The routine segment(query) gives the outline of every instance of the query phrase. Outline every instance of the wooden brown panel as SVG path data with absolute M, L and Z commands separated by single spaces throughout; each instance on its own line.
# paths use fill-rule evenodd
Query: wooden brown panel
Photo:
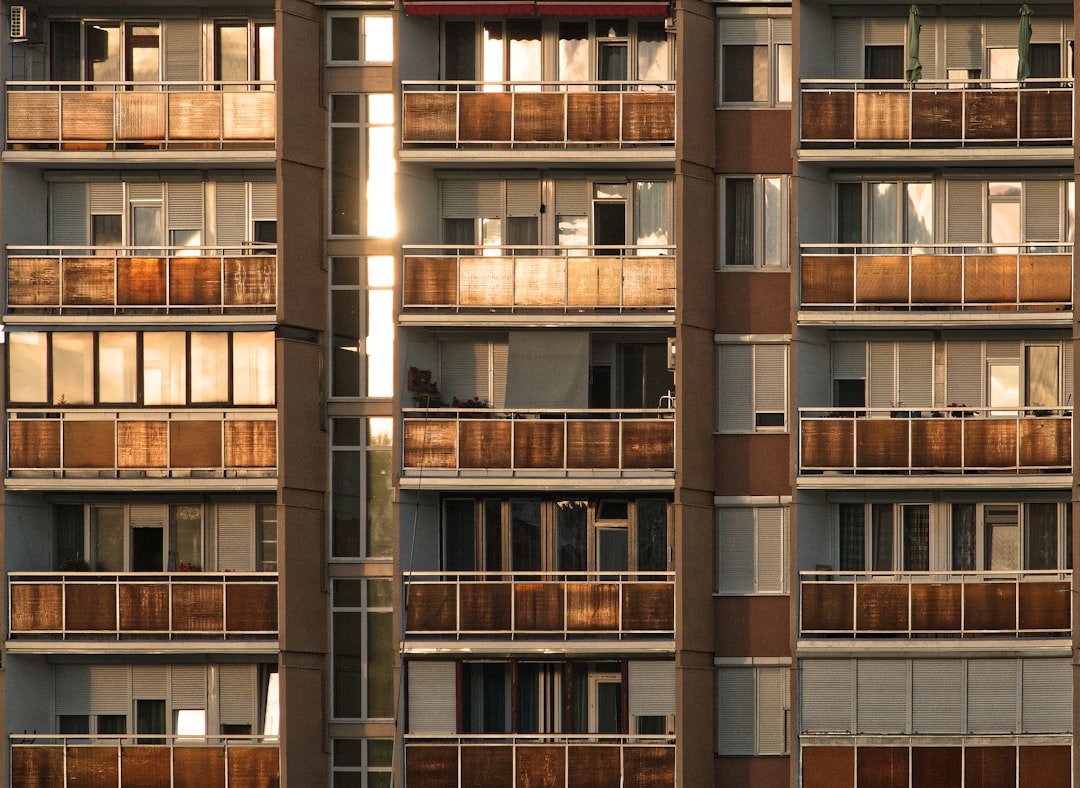
M 829 582 L 825 583 L 803 583 L 801 587 L 801 628 L 803 632 L 824 631 L 852 632 L 854 627 L 854 584 L 847 582 Z
M 964 788 L 963 777 L 963 752 L 961 747 L 913 747 L 911 755 L 912 785 L 922 788 Z
M 860 419 L 856 421 L 856 467 L 861 469 L 882 468 L 907 468 L 909 463 L 909 423 L 907 419 L 876 419 Z
M 403 420 L 403 467 L 408 468 L 455 468 L 457 463 L 457 423 L 451 420 L 407 418 Z
M 131 632 L 139 631 L 160 633 L 169 631 L 169 586 L 164 583 L 139 583 L 125 582 L 119 586 L 120 630 Z
M 1072 784 L 1071 776 L 1072 768 L 1071 750 L 1068 745 L 1061 746 L 1049 745 L 1020 745 L 1019 750 L 1019 788 L 1069 788 Z
M 1011 91 L 994 92 L 990 91 L 969 91 L 965 93 L 966 112 L 966 137 L 968 141 L 1012 139 L 1017 138 L 1017 98 L 1015 93 Z
M 516 583 L 514 603 L 516 627 L 520 631 L 561 631 L 564 625 L 564 612 L 563 585 L 555 583 Z
M 171 756 L 169 748 L 157 746 L 123 746 L 121 752 L 121 788 L 170 788 Z
M 97 141 L 112 142 L 115 132 L 115 107 L 114 94 L 110 92 L 66 92 L 61 92 L 61 130 L 65 141 Z
M 168 423 L 164 421 L 120 421 L 116 423 L 117 435 L 117 466 L 121 468 L 163 468 L 167 466 L 168 436 Z
M 805 420 L 801 421 L 802 445 L 801 466 L 808 469 L 833 468 L 849 469 L 854 467 L 854 439 L 855 425 L 853 419 L 817 420 Z
M 806 305 L 823 304 L 849 305 L 854 303 L 854 255 L 831 255 L 827 256 L 803 255 L 801 259 L 801 293 L 802 303 Z
M 1022 303 L 1047 304 L 1072 304 L 1071 285 L 1071 255 L 1021 255 L 1019 259 L 1019 298 Z
M 228 750 L 228 788 L 278 788 L 280 774 L 279 747 L 231 746 Z
M 618 467 L 619 445 L 619 423 L 613 420 L 569 420 L 566 427 L 567 443 L 567 467 L 576 469 L 585 468 L 600 468 L 609 469 Z
M 491 307 L 508 307 L 514 303 L 514 262 L 512 258 L 492 256 L 493 257 L 461 257 L 459 263 L 459 297 L 462 306 Z
M 406 620 L 406 630 L 412 632 L 437 631 L 452 632 L 457 628 L 456 615 L 457 604 L 455 586 L 451 583 L 440 584 L 436 583 L 412 583 L 408 589 L 408 604 Z
M 228 257 L 224 259 L 224 305 L 229 306 L 268 306 L 276 303 L 276 284 L 277 256 L 257 254 L 243 257 Z
M 43 631 L 60 632 L 63 626 L 62 609 L 63 592 L 60 583 L 30 583 L 12 582 L 10 588 L 11 621 L 9 626 L 13 632 L 34 631 Z
M 633 582 L 623 585 L 622 615 L 623 619 L 622 626 L 624 631 L 674 631 L 674 586 L 670 583 Z
M 963 291 L 963 268 L 962 257 L 955 255 L 913 255 L 911 260 L 912 272 L 911 299 L 913 304 L 961 304 Z
M 964 588 L 964 629 L 969 632 L 997 631 L 1012 632 L 1016 630 L 1016 589 L 1013 583 L 983 583 L 979 584 L 966 584 Z
M 171 260 L 169 267 L 169 303 L 176 305 L 206 305 L 215 306 L 221 304 L 222 284 L 222 263 L 220 258 L 212 257 L 176 257 Z
M 858 142 L 871 141 L 895 141 L 908 140 L 910 133 L 910 108 L 908 91 L 860 91 L 856 97 L 856 138 Z
M 674 468 L 674 419 L 654 419 L 640 421 L 626 420 L 622 421 L 622 467 L 628 469 L 665 469 Z
M 60 260 L 55 258 L 12 257 L 8 261 L 8 304 L 14 306 L 54 306 L 60 304 Z
M 855 104 L 854 91 L 803 91 L 802 96 L 802 138 L 809 141 L 854 140 L 854 110 Z
M 463 418 L 458 424 L 460 452 L 459 467 L 466 468 L 510 468 L 512 459 L 511 452 L 512 421 L 503 419 Z
M 513 587 L 511 583 L 495 582 L 481 582 L 460 584 L 461 611 L 460 615 L 461 619 L 460 628 L 467 631 L 500 632 L 510 631 L 511 625 L 511 618 Z
M 513 464 L 515 468 L 564 468 L 564 420 L 515 420 L 513 441 L 514 451 Z
M 510 746 L 462 746 L 460 753 L 461 763 L 461 785 L 479 788 L 502 788 L 513 785 L 514 759 L 514 749 Z
M 460 95 L 460 140 L 464 142 L 509 142 L 511 138 L 511 123 L 512 95 L 508 93 L 465 93 Z
M 111 421 L 64 421 L 64 442 L 63 455 L 65 468 L 113 468 L 116 462 L 115 437 L 115 423 Z
M 175 631 L 184 632 L 219 632 L 224 629 L 223 590 L 219 584 L 195 583 L 174 583 L 172 589 L 172 626 Z
M 117 301 L 122 305 L 149 306 L 165 305 L 166 301 L 166 275 L 167 263 L 164 258 L 148 257 L 131 257 L 117 260 Z
M 907 747 L 858 747 L 857 752 L 856 784 L 861 788 L 909 788 L 909 751 Z
M 622 272 L 621 257 L 571 257 L 566 260 L 567 272 L 567 305 L 586 307 L 615 307 L 620 305 L 622 289 Z
M 856 586 L 856 629 L 860 631 L 905 632 L 908 628 L 908 592 L 906 584 L 862 583 Z
M 620 596 L 619 585 L 612 583 L 585 583 L 566 583 L 567 605 L 567 629 L 578 631 L 617 631 L 619 624 Z
M 1017 297 L 1017 257 L 1013 255 L 974 255 L 966 257 L 965 278 L 965 301 L 970 304 L 986 303 L 990 304 L 1015 302 Z
M 220 468 L 222 464 L 222 421 L 171 421 L 169 425 L 169 456 L 171 468 Z
M 675 142 L 675 93 L 671 91 L 655 92 L 623 93 L 622 141 L 627 142 Z
M 519 142 L 561 142 L 564 138 L 565 110 L 565 93 L 513 93 L 514 115 L 514 141 Z
M 567 788 L 565 779 L 566 769 L 566 752 L 562 747 L 548 746 L 519 746 L 516 750 L 516 766 L 517 786 L 529 786 L 529 788 Z
M 11 770 L 12 788 L 53 788 L 64 785 L 64 773 L 65 765 L 63 746 L 42 746 L 20 746 L 11 748 Z
M 1010 746 L 969 746 L 964 751 L 965 769 L 965 788 L 1013 788 L 1016 784 L 1016 750 Z
M 224 140 L 265 141 L 274 141 L 276 136 L 276 93 L 270 90 L 254 90 L 250 91 L 227 91 L 222 93 L 223 134 Z
M 72 631 L 114 632 L 117 628 L 117 589 L 112 583 L 68 583 L 66 588 L 65 607 L 65 630 Z
M 166 123 L 166 97 L 164 93 L 148 91 L 117 92 L 119 122 L 118 139 L 126 140 L 160 141 L 165 139 Z
M 278 583 L 229 583 L 225 585 L 226 603 L 226 629 L 230 632 L 276 632 L 278 628 L 277 606 L 278 602 Z
M 628 307 L 674 307 L 676 290 L 675 273 L 675 258 L 671 256 L 663 256 L 649 257 L 641 256 L 624 258 L 623 267 L 623 304 Z
M 16 420 L 9 420 L 8 427 L 9 449 L 9 468 L 60 468 L 60 429 L 61 423 L 57 420 Z
M 458 775 L 458 759 L 457 748 L 452 746 L 422 745 L 409 744 L 405 749 L 405 779 L 407 785 L 425 786 L 425 788 L 459 788 Z
M 667 747 L 627 746 L 623 752 L 625 776 L 624 785 L 628 788 L 675 788 L 675 747 Z
M 948 418 L 934 418 L 930 419 L 912 419 L 911 424 L 911 462 L 913 468 L 937 468 L 960 469 L 963 463 L 962 441 L 963 423 L 959 420 Z
M 260 468 L 273 468 L 276 464 L 276 422 L 268 420 L 255 420 L 251 421 L 225 421 L 225 463 L 227 467 Z
M 912 101 L 911 120 L 913 140 L 957 140 L 962 137 L 963 123 L 963 93 L 959 91 L 919 91 L 912 91 Z
M 404 261 L 403 288 L 403 300 L 405 308 L 413 305 L 424 306 L 455 305 L 458 299 L 457 262 L 455 257 L 425 257 L 405 256 Z
M 620 105 L 619 94 L 602 92 L 567 93 L 567 139 L 572 142 L 618 142 L 620 128 L 619 117 Z
M 946 632 L 957 632 L 961 631 L 962 609 L 962 586 L 958 583 L 916 583 L 911 586 L 911 629 L 915 631 Z
M 1020 137 L 1029 140 L 1057 140 L 1068 143 L 1072 136 L 1072 90 L 1034 89 L 1028 88 L 1020 91 Z
M 802 747 L 802 788 L 855 788 L 855 747 Z
M 1024 468 L 1047 468 L 1068 469 L 1071 464 L 1071 435 L 1070 420 L 1066 418 L 1056 418 L 1043 417 L 1031 419 L 1026 418 L 1019 421 L 1019 465 Z
M 598 745 L 588 746 L 569 746 L 567 755 L 568 765 L 568 785 L 572 788 L 587 786 L 591 788 L 621 788 L 620 775 L 622 771 L 620 748 Z
M 223 747 L 188 747 L 176 746 L 173 751 L 173 788 L 225 788 L 225 752 Z
M 1068 631 L 1070 627 L 1070 585 L 1066 582 L 1026 582 L 1019 584 L 1019 629 L 1027 631 Z
M 98 258 L 72 258 L 65 259 L 63 275 L 63 304 L 77 306 L 112 305 L 116 297 L 114 260 L 110 257 Z
M 222 98 L 222 91 L 202 91 L 189 93 L 173 92 L 168 93 L 168 106 L 169 120 L 168 137 L 173 140 L 218 140 L 221 136 L 222 128 L 221 124 Z
M 862 304 L 907 304 L 909 300 L 909 275 L 908 260 L 907 256 L 871 255 L 859 255 L 856 259 L 856 278 L 857 282 L 856 301 Z
M 544 307 L 562 307 L 566 301 L 566 259 L 530 256 L 513 258 L 513 302 L 515 306 Z
M 403 97 L 403 139 L 404 143 L 417 142 L 454 142 L 456 137 L 457 93 L 422 93 L 404 92 Z
M 117 786 L 119 782 L 119 761 L 117 748 L 113 746 L 99 746 L 70 746 L 67 751 L 67 782 L 58 785 L 66 785 L 66 788 L 98 788 L 98 786 Z
M 965 464 L 969 469 L 982 467 L 997 468 L 1006 468 L 1015 467 L 1017 462 L 1016 446 L 1017 442 L 1017 433 L 1016 424 L 1013 420 L 995 419 L 966 419 L 964 423 L 965 441 Z
M 10 90 L 7 94 L 7 137 L 13 141 L 58 141 L 60 136 L 60 91 L 43 92 Z

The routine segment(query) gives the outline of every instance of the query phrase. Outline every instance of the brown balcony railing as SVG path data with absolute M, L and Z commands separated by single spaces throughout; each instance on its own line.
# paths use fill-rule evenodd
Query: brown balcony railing
M 869 785 L 912 786 L 952 785 L 959 786 L 1020 786 L 1024 788 L 1067 788 L 1072 785 L 1072 734 L 1043 734 L 1036 736 L 995 735 L 963 736 L 800 736 L 801 788 L 862 788 Z
M 272 477 L 276 475 L 276 412 L 272 410 L 134 410 L 116 411 L 36 409 L 8 411 L 7 453 L 7 474 L 9 478 L 81 478 Z
M 495 410 L 475 408 L 403 408 L 403 477 L 415 477 L 441 471 L 465 475 L 475 471 L 488 475 L 494 470 L 531 475 L 544 471 L 561 476 L 603 471 L 626 475 L 674 471 L 674 410 L 592 410 L 571 412 L 556 410 Z
M 429 147 L 472 149 L 493 146 L 527 149 L 576 148 L 598 146 L 624 148 L 673 146 L 675 141 L 675 82 L 518 82 L 404 81 L 402 101 L 402 140 L 405 150 Z
M 817 571 L 800 573 L 800 637 L 906 638 L 933 637 L 1069 637 L 1071 630 L 1072 595 L 1070 571 L 888 572 L 842 572 Z
M 1071 472 L 1071 407 L 973 408 L 967 406 L 918 410 L 875 408 L 800 408 L 799 473 L 836 472 L 850 474 L 892 473 L 907 474 L 941 473 L 970 474 L 992 471 L 1020 474 Z
M 460 247 L 430 246 L 404 249 L 403 312 L 449 311 L 454 313 L 527 312 L 544 311 L 671 312 L 676 302 L 674 247 Z
M 921 245 L 885 246 L 820 244 L 801 247 L 801 308 L 813 310 L 888 310 L 911 311 L 926 310 L 995 311 L 1068 311 L 1072 309 L 1072 244 L 1025 244 L 1022 250 L 997 251 L 993 246 Z
M 597 788 L 601 786 L 648 786 L 652 788 L 675 788 L 675 742 L 668 736 L 620 736 L 589 734 L 573 735 L 556 733 L 526 736 L 506 734 L 444 737 L 405 735 L 405 784 L 436 788 L 527 788 L 536 785 L 536 775 L 549 775 L 549 780 L 541 784 L 575 788 Z
M 612 573 L 608 572 L 577 573 L 404 572 L 407 598 L 406 635 L 449 635 L 459 638 L 485 635 L 512 638 L 552 635 L 565 639 L 583 635 L 608 635 L 619 638 L 649 635 L 673 638 L 675 614 L 674 574 L 669 572 Z
M 13 639 L 75 639 L 84 643 L 89 636 L 105 639 L 144 638 L 191 639 L 277 638 L 277 573 L 205 573 L 201 572 L 108 574 L 92 572 L 78 573 L 10 573 L 9 578 L 9 636 Z
M 914 84 L 890 80 L 857 80 L 810 79 L 801 81 L 801 141 L 806 146 L 880 147 L 897 145 L 906 147 L 1046 144 L 1071 145 L 1073 89 L 1071 80 L 1051 79 L 1029 79 L 1022 83 L 981 80 L 922 80 Z
M 258 315 L 273 314 L 276 304 L 277 245 L 250 245 L 239 247 L 176 247 L 158 248 L 120 247 L 8 247 L 7 270 L 7 309 L 10 315 L 67 315 L 116 314 L 134 315 L 209 314 Z
M 276 139 L 276 96 L 274 82 L 136 82 L 7 81 L 7 145 L 9 149 L 83 150 L 192 149 L 197 150 L 242 149 L 274 150 Z
M 273 788 L 278 785 L 280 772 L 277 738 L 250 736 L 202 736 L 148 735 L 144 737 L 128 736 L 63 736 L 44 734 L 22 734 L 11 737 L 11 788 L 56 788 L 60 786 L 94 785 L 98 788 L 122 788 L 126 786 L 160 786 L 164 788 L 181 788 L 185 786 L 217 786 L 221 788 Z M 154 743 L 138 744 L 139 737 Z

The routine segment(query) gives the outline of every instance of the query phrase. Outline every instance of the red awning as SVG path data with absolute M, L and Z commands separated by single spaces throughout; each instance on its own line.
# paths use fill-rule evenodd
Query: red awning
M 425 0 L 419 0 L 415 2 L 405 2 L 405 10 L 407 15 L 418 16 L 436 16 L 475 15 L 496 16 L 519 15 L 532 15 L 536 13 L 535 4 L 531 2 L 521 3 L 491 2 L 487 3 L 471 1 L 467 2 L 429 2 Z
M 594 16 L 617 17 L 640 16 L 662 17 L 667 15 L 669 8 L 668 3 L 655 0 L 623 0 L 619 2 L 561 0 L 554 2 L 480 2 L 469 0 L 458 2 L 451 0 L 406 0 L 405 7 L 407 15 L 420 16 L 448 16 L 463 15 L 504 16 Z
M 647 1 L 641 0 L 637 2 L 575 2 L 571 0 L 564 0 L 560 2 L 538 2 L 539 14 L 549 16 L 603 16 L 608 17 L 647 16 L 662 17 L 668 14 L 668 4 L 664 2 Z

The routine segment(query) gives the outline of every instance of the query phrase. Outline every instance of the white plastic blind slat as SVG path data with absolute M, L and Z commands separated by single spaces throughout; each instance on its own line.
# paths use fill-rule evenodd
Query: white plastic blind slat
M 1031 17 L 1031 43 L 1042 43 L 1059 44 L 1062 40 L 1062 19 L 1054 17 L 1047 17 L 1035 14 Z M 1067 29 L 1071 29 L 1071 22 L 1070 25 Z
M 1017 707 L 1018 659 L 973 659 L 968 661 L 968 689 L 967 696 L 968 732 L 972 734 L 1013 733 L 1018 729 Z
M 1071 667 L 1068 659 L 1023 659 L 1022 664 L 1022 733 L 1071 733 L 1072 712 L 1072 694 L 1066 690 L 1072 683 Z
M 253 221 L 275 221 L 277 217 L 276 211 L 277 207 L 277 198 L 276 181 L 253 181 L 251 185 L 251 212 Z
M 574 180 L 560 179 L 555 181 L 555 209 L 557 215 L 567 216 L 588 214 L 589 201 L 588 184 L 582 180 Z
M 203 185 L 199 183 L 171 183 L 167 185 L 168 207 L 168 229 L 202 230 L 204 223 L 204 214 Z
M 808 659 L 802 661 L 802 731 L 809 733 L 850 733 L 854 731 L 853 694 L 853 661 L 848 659 Z
M 164 79 L 170 81 L 196 81 L 201 79 L 201 27 L 198 19 L 172 19 L 163 21 L 164 65 Z
M 255 571 L 255 527 L 254 506 L 250 504 L 217 504 L 217 515 L 218 571 Z
M 953 180 L 946 183 L 947 203 L 946 240 L 950 243 L 981 243 L 984 237 L 983 228 L 983 183 L 976 181 Z
M 869 377 L 870 407 L 885 408 L 895 406 L 895 342 L 870 342 L 869 347 L 870 372 Z
M 95 214 L 123 214 L 124 197 L 123 184 L 116 182 L 95 182 L 89 184 L 90 202 L 90 213 Z
M 792 33 L 792 24 L 790 16 L 772 19 L 772 37 L 773 43 L 785 44 L 791 43 Z
M 718 513 L 719 589 L 721 593 L 750 593 L 754 592 L 755 558 L 754 533 L 755 528 L 753 508 L 738 508 L 720 509 Z
M 220 718 L 222 724 L 237 725 L 250 725 L 254 723 L 256 702 L 256 667 L 252 665 L 230 665 L 224 664 L 218 667 L 219 675 Z
M 218 182 L 215 187 L 216 245 L 236 247 L 241 246 L 247 239 L 247 223 L 246 188 L 244 183 L 234 182 Z
M 167 509 L 165 505 L 146 504 L 134 505 L 129 506 L 129 518 L 131 527 L 154 527 L 165 528 L 167 520 Z
M 1005 18 L 990 18 L 985 20 L 985 39 L 987 48 L 1016 48 L 1018 43 L 1019 23 L 1019 14 Z
M 831 354 L 834 379 L 862 379 L 866 377 L 866 345 L 862 342 L 836 342 L 831 345 Z
M 873 18 L 865 18 L 865 44 L 870 45 L 904 45 L 906 30 L 906 17 Z
M 722 44 L 748 45 L 769 43 L 769 19 L 765 17 L 741 17 L 737 18 L 724 18 L 720 19 L 721 33 Z
M 1060 240 L 1064 233 L 1064 224 L 1061 219 L 1061 200 L 1062 184 L 1058 181 L 1029 181 L 1024 183 L 1024 239 L 1033 242 L 1051 242 Z
M 982 45 L 982 30 L 980 21 L 967 18 L 961 19 L 947 19 L 946 24 L 946 64 L 948 69 L 981 69 L 983 64 Z
M 946 346 L 946 404 L 951 403 L 970 405 L 977 405 L 982 403 L 982 352 L 981 343 L 974 341 L 947 341 Z
M 934 348 L 932 342 L 899 342 L 898 347 L 898 400 L 897 404 L 909 407 L 930 407 L 933 403 L 933 384 Z
M 756 572 L 756 591 L 763 592 L 784 593 L 787 587 L 787 564 L 785 560 L 787 539 L 787 509 L 779 507 L 760 507 L 754 510 L 756 514 L 756 545 L 757 549 Z
M 964 708 L 965 664 L 963 660 L 953 659 L 912 659 L 912 732 L 916 734 L 955 733 L 963 730 Z
M 170 670 L 171 698 L 171 708 L 176 709 L 206 709 L 207 687 L 207 668 L 203 665 L 173 665 Z
M 661 716 L 674 715 L 676 711 L 676 697 L 675 662 L 653 660 L 651 661 L 628 661 L 628 673 L 629 713 L 633 716 Z
M 862 20 L 855 18 L 843 18 L 834 20 L 833 62 L 836 79 L 859 79 L 863 77 L 864 65 L 864 45 Z
M 86 715 L 90 713 L 91 701 L 90 665 L 56 665 L 54 669 L 55 705 L 57 715 Z
M 136 699 L 147 699 L 162 700 L 167 698 L 168 686 L 168 666 L 160 665 L 132 665 L 131 670 L 131 698 Z
M 787 345 L 770 344 L 754 345 L 754 404 L 756 412 L 785 412 L 786 392 L 786 358 L 788 349 Z
M 407 676 L 408 684 L 409 734 L 440 734 L 451 735 L 456 732 L 456 670 L 454 662 L 429 662 L 415 661 L 409 663 Z
M 440 378 L 435 382 L 445 398 L 456 396 L 460 399 L 467 399 L 476 396 L 486 397 L 488 393 L 488 361 L 489 343 L 485 342 L 451 340 L 439 343 L 440 359 Z
M 503 215 L 502 204 L 502 182 L 497 180 L 444 180 L 442 184 L 442 210 L 444 218 L 498 218 Z
M 787 689 L 790 673 L 788 667 L 757 668 L 757 697 L 758 707 L 757 740 L 757 755 L 780 755 L 786 752 Z
M 986 355 L 987 359 L 991 359 L 1009 361 L 1019 363 L 1021 359 L 1021 346 L 1019 341 L 1013 340 L 1009 341 L 986 341 Z
M 857 666 L 857 729 L 859 733 L 883 733 L 900 734 L 908 732 L 908 694 L 909 682 L 907 661 L 893 659 L 875 660 L 859 660 Z
M 489 397 L 490 404 L 494 408 L 505 408 L 507 381 L 507 375 L 509 356 L 509 349 L 508 342 L 492 342 L 491 347 L 491 364 L 492 368 L 491 391 Z
M 1063 363 L 1064 367 L 1063 374 L 1063 397 L 1062 402 L 1070 406 L 1073 401 L 1073 370 L 1074 356 L 1073 345 L 1071 341 L 1067 341 L 1063 343 Z
M 540 200 L 540 186 L 539 181 L 529 180 L 509 180 L 506 184 L 506 190 L 507 216 L 516 217 L 531 217 L 539 214 Z
M 938 28 L 937 20 L 924 18 L 921 23 L 919 55 L 924 79 L 941 79 L 945 77 L 945 73 L 940 67 L 937 49 Z
M 755 735 L 755 709 L 756 705 L 754 671 L 753 667 L 720 667 L 718 672 L 719 731 L 718 754 L 723 755 L 754 755 Z
M 128 183 L 128 189 L 129 199 L 136 200 L 161 200 L 163 193 L 163 184 L 159 183 Z
M 61 245 L 76 244 L 85 244 L 89 241 L 87 184 L 81 183 L 55 183 L 50 186 L 49 218 L 50 224 L 49 240 L 51 244 Z
M 751 431 L 754 425 L 753 410 L 753 402 L 751 394 L 753 369 L 753 347 L 749 345 L 721 345 L 719 349 L 719 369 L 720 387 L 719 404 L 720 410 L 719 419 L 720 431 L 741 432 Z

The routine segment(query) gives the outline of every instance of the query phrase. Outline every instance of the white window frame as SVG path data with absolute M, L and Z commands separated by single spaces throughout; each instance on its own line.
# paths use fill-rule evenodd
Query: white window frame
M 718 335 L 714 338 L 717 345 L 718 398 L 717 403 L 717 432 L 721 434 L 772 433 L 787 433 L 790 428 L 789 408 L 790 356 L 788 350 L 790 343 L 790 335 L 749 335 L 742 337 Z M 776 348 L 783 347 L 782 391 L 783 403 L 781 412 L 770 408 L 761 407 L 758 400 L 765 390 L 767 376 L 776 371 L 765 368 L 762 348 Z M 724 347 L 748 347 L 750 351 L 750 380 L 741 380 L 735 375 L 730 383 L 725 383 Z M 745 387 L 749 390 L 736 390 L 732 396 L 740 400 L 739 404 L 749 410 L 750 418 L 747 424 L 732 424 L 733 416 L 724 417 L 724 386 Z M 761 417 L 779 412 L 782 416 L 782 425 L 760 424 Z
M 717 253 L 718 269 L 730 271 L 790 271 L 790 229 L 788 220 L 790 215 L 790 176 L 782 174 L 755 174 L 735 175 L 720 176 L 717 182 L 717 203 L 719 207 L 719 247 Z M 753 259 L 751 263 L 729 263 L 727 259 L 728 237 L 734 231 L 727 225 L 727 184 L 731 181 L 747 181 L 753 181 L 753 226 L 752 231 Z M 775 263 L 769 263 L 765 254 L 767 239 L 774 223 L 777 236 L 778 258 Z M 766 181 L 779 181 L 778 205 L 769 211 Z
M 791 80 L 794 71 L 790 12 L 782 15 L 740 14 L 718 16 L 717 97 L 717 108 L 768 108 L 792 106 L 792 94 L 795 89 L 793 84 L 788 85 L 787 96 L 781 88 L 781 80 L 784 76 L 780 64 L 780 52 L 782 47 L 787 47 L 788 58 L 786 79 Z M 768 53 L 768 99 L 755 101 L 725 101 L 724 96 L 724 47 L 733 45 L 752 46 L 766 46 Z M 746 23 L 752 21 L 761 22 L 761 30 L 747 30 L 741 34 L 731 30 L 732 25 L 742 21 Z M 783 25 L 788 28 L 786 32 L 782 30 Z
M 326 65 L 334 66 L 391 65 L 395 60 L 393 50 L 389 59 L 385 59 L 369 56 L 367 42 L 369 35 L 367 21 L 376 18 L 389 21 L 391 39 L 393 40 L 393 16 L 386 12 L 375 13 L 362 11 L 351 11 L 341 10 L 327 12 L 326 37 Z M 332 55 L 333 47 L 332 21 L 336 19 L 356 19 L 358 41 L 357 46 L 359 58 L 335 60 Z
M 716 751 L 719 756 L 783 756 L 791 753 L 791 661 L 783 658 L 747 658 L 734 660 L 718 659 L 714 662 L 717 673 L 717 732 Z M 749 686 L 742 687 L 747 696 L 742 698 L 729 697 L 731 701 L 737 701 L 740 707 L 731 714 L 732 721 L 725 725 L 725 676 L 749 681 Z M 740 739 L 753 741 L 749 748 L 724 738 L 725 726 L 731 732 L 732 725 Z M 782 739 L 782 744 L 778 747 L 771 744 Z
M 784 595 L 789 593 L 790 553 L 788 542 L 790 530 L 790 505 L 776 506 L 718 506 L 716 516 L 717 538 L 717 562 L 716 595 Z M 779 577 L 772 576 L 762 551 L 763 538 L 779 538 Z M 726 579 L 732 574 L 725 569 L 738 569 L 739 575 L 753 577 L 749 584 Z M 724 542 L 726 529 L 735 540 L 730 543 L 736 552 L 730 551 L 725 557 Z M 771 522 L 761 516 L 766 512 L 779 517 L 778 521 Z M 768 530 L 778 530 L 779 534 L 769 534 Z

